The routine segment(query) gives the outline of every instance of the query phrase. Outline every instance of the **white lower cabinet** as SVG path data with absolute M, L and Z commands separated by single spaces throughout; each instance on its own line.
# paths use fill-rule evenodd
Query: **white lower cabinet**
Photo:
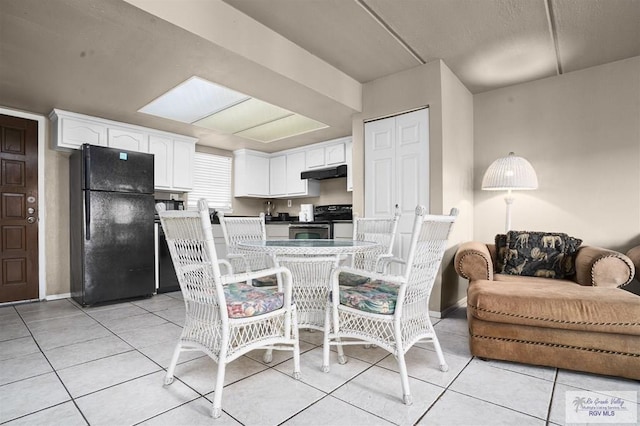
M 333 239 L 344 239 L 353 240 L 353 225 L 351 222 L 347 223 L 337 222 L 333 222 Z
M 112 121 L 61 110 L 55 109 L 49 115 L 52 125 L 52 143 L 54 149 L 66 151 L 79 148 L 84 144 L 88 144 L 111 147 L 130 151 L 150 153 L 154 155 L 154 174 L 155 188 L 159 190 L 181 192 L 193 190 L 193 167 L 194 163 L 196 138 L 161 131 L 134 125 Z
M 267 240 L 280 240 L 289 238 L 289 228 L 288 224 L 266 224 L 266 234 Z

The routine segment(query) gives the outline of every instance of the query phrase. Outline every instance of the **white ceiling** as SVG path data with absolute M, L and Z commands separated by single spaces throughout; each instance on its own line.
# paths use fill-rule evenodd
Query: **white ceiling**
M 473 94 L 640 55 L 640 0 L 162 0 L 0 0 L 0 105 L 47 115 L 53 107 L 199 137 L 203 144 L 229 150 L 244 147 L 273 151 L 351 134 L 351 115 L 359 111 L 361 85 L 366 82 L 441 58 Z M 193 74 L 328 124 L 330 128 L 268 144 L 263 144 L 207 129 L 137 113 L 138 109 Z

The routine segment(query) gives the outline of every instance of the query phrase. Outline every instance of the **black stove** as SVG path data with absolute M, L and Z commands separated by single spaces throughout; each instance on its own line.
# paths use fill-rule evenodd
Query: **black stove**
M 352 220 L 352 204 L 334 204 L 332 205 L 322 205 L 314 207 L 314 221 L 308 222 L 292 222 L 289 227 L 289 238 L 294 239 L 328 239 L 333 238 L 333 222 L 340 220 Z

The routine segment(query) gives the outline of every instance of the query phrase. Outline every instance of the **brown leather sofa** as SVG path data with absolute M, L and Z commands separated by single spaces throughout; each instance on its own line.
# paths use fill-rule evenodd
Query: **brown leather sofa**
M 477 357 L 511 361 L 623 377 L 640 380 L 640 296 L 620 288 L 633 280 L 635 268 L 630 258 L 624 254 L 591 246 L 581 246 L 575 255 L 575 274 L 563 279 L 557 279 L 496 273 L 496 245 L 477 242 L 466 242 L 458 248 L 455 258 L 455 269 L 460 276 L 469 279 L 467 295 L 467 315 L 470 337 L 470 351 Z M 637 257 L 636 264 L 640 267 L 640 247 L 630 253 Z

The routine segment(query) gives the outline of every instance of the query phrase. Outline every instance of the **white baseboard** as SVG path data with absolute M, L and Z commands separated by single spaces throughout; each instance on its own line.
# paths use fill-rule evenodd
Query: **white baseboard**
M 45 297 L 45 300 L 49 301 L 63 299 L 72 297 L 70 293 L 65 293 L 63 294 L 49 295 Z
M 467 297 L 463 297 L 465 298 L 461 299 L 455 304 L 445 309 L 444 311 L 440 312 L 433 311 L 429 311 L 429 315 L 432 317 L 441 319 L 445 317 L 452 312 L 467 305 Z

